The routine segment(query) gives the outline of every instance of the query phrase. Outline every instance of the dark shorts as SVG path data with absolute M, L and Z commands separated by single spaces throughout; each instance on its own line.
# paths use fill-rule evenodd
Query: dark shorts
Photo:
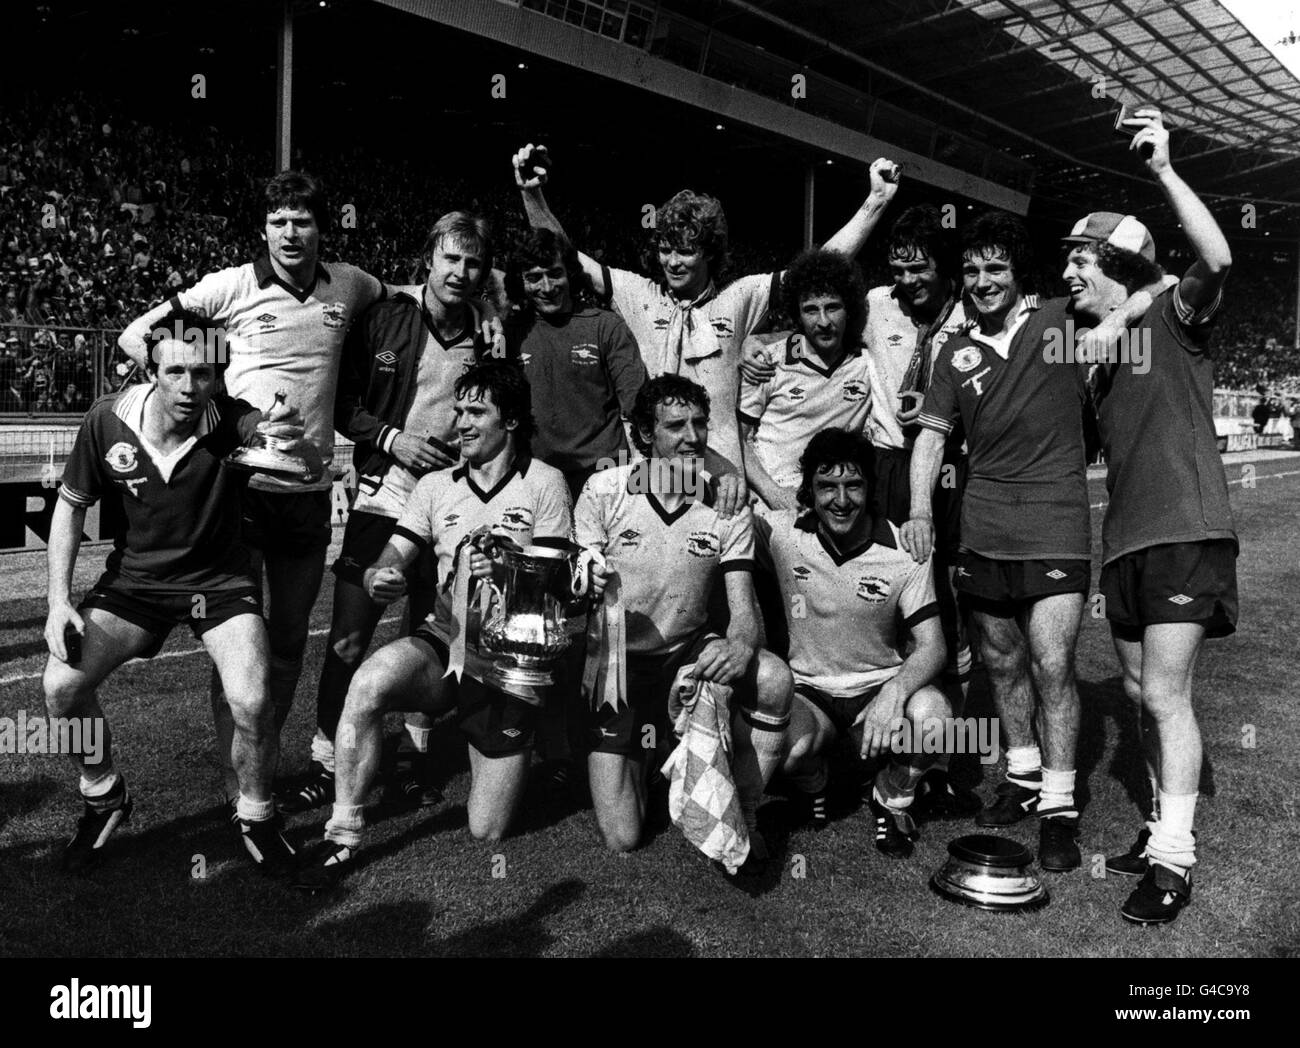
M 958 557 L 955 586 L 967 601 L 972 610 L 1002 617 L 1013 616 L 1026 605 L 1048 596 L 1088 592 L 1090 579 L 1090 561 L 1083 559 L 1020 560 L 998 560 L 965 551 Z
M 668 719 L 668 697 L 674 678 L 681 667 L 694 662 L 708 642 L 717 638 L 717 633 L 705 632 L 693 639 L 674 657 L 666 659 L 629 656 L 627 662 L 628 703 L 616 712 L 606 705 L 586 713 L 589 752 L 616 754 L 626 757 L 637 757 L 674 739 L 673 728 Z M 752 709 L 756 706 L 754 662 L 743 677 L 733 685 L 735 701 L 743 708 Z
M 336 577 L 359 587 L 363 585 L 364 571 L 375 563 L 395 531 L 397 523 L 396 519 L 364 511 L 353 511 L 349 515 L 339 556 L 331 568 Z
M 1235 632 L 1238 609 L 1236 569 L 1237 544 L 1230 538 L 1210 541 L 1153 546 L 1124 555 L 1101 568 L 1100 590 L 1105 600 L 1106 614 L 1120 640 L 1139 642 L 1144 626 L 1165 623 L 1202 623 L 1208 637 L 1223 637 Z
M 331 512 L 332 500 L 330 491 L 271 493 L 250 489 L 244 490 L 242 508 L 242 537 L 245 544 L 264 553 L 281 553 L 302 556 L 327 550 L 331 540 Z
M 83 600 L 79 609 L 99 608 L 152 633 L 155 640 L 137 657 L 152 658 L 159 652 L 174 626 L 184 624 L 189 626 L 195 637 L 200 638 L 209 630 L 241 615 L 251 614 L 261 616 L 260 590 L 254 585 L 210 591 L 196 590 L 192 593 L 170 593 L 101 578 Z
M 487 685 L 464 673 L 458 683 L 451 677 L 446 681 L 454 691 L 458 724 L 470 744 L 484 757 L 493 758 L 510 756 L 528 749 L 533 745 L 540 711 L 537 706 Z M 447 646 L 428 625 L 422 625 L 413 630 L 412 637 L 423 641 L 433 648 L 443 667 L 447 666 L 450 657 Z
M 854 722 L 859 715 L 879 693 L 884 686 L 882 682 L 853 697 L 845 698 L 836 698 L 808 684 L 799 683 L 795 685 L 795 696 L 803 698 L 826 715 L 841 736 L 848 737 L 852 732 Z
M 936 557 L 952 564 L 958 553 L 960 542 L 961 494 L 965 484 L 967 468 L 965 455 L 945 453 L 939 480 L 933 495 L 932 506 L 936 531 Z M 874 512 L 900 527 L 911 517 L 910 475 L 911 451 L 906 449 L 875 447 Z

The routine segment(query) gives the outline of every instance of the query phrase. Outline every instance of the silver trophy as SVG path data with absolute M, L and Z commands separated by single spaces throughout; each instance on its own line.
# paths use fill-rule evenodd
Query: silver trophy
M 538 546 L 516 547 L 501 545 L 493 547 L 493 556 L 498 562 L 493 575 L 504 580 L 501 586 L 492 581 L 493 602 L 479 634 L 482 649 L 497 656 L 492 672 L 502 683 L 538 687 L 554 684 L 553 665 L 570 646 L 567 617 L 569 604 L 587 595 L 590 588 L 592 564 L 605 564 L 599 552 L 574 547 L 567 549 Z
M 285 442 L 278 438 L 263 435 L 264 447 L 240 447 L 233 452 L 224 460 L 232 467 L 248 471 L 302 479 L 310 476 L 311 472 L 304 458 L 295 454 L 286 453 L 282 448 Z M 288 392 L 281 390 L 276 393 L 272 409 L 286 401 Z

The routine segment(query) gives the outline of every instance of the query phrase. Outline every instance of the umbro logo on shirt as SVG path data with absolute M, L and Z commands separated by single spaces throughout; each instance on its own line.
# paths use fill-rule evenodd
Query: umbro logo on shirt
M 804 398 L 806 391 L 803 387 L 796 386 L 789 389 L 790 399 L 793 401 L 800 401 Z
M 375 359 L 383 364 L 394 365 L 397 360 L 397 356 L 392 351 L 386 350 L 376 355 Z
M 1053 579 L 1058 580 L 1065 578 L 1067 573 L 1058 568 L 1046 573 L 1046 576 Z
M 631 548 L 637 545 L 642 534 L 634 529 L 626 529 L 618 535 L 621 545 L 626 548 Z
M 271 324 L 277 319 L 276 315 L 268 313 L 264 313 L 254 318 L 256 321 L 264 326 L 268 326 Z
M 1167 599 L 1172 603 L 1181 606 L 1191 602 L 1193 598 L 1183 594 L 1178 594 Z
M 796 579 L 802 581 L 808 579 L 810 575 L 810 569 L 802 565 L 797 565 L 792 568 L 792 573 Z
M 453 526 L 459 519 L 459 515 L 456 513 L 450 513 L 443 518 L 444 526 Z

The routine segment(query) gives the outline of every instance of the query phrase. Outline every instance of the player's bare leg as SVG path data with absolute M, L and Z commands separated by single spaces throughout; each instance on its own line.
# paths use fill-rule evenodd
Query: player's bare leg
M 791 702 L 793 694 L 793 678 L 787 665 L 776 656 L 760 648 L 747 669 L 745 683 L 756 695 L 755 710 L 746 710 L 738 705 L 732 714 L 733 770 L 738 797 L 750 836 L 752 855 L 759 860 L 767 858 L 767 846 L 757 827 L 757 812 L 765 789 L 782 758 L 784 731 L 789 722 Z
M 74 872 L 86 869 L 98 859 L 111 834 L 130 817 L 133 803 L 124 781 L 113 767 L 109 726 L 96 695 L 97 686 L 118 667 L 148 649 L 155 635 L 101 608 L 88 608 L 81 612 L 85 628 L 78 665 L 72 666 L 51 656 L 47 662 L 43 682 L 47 710 L 51 717 L 87 718 L 82 722 L 102 725 L 102 747 L 94 764 L 87 759 L 92 754 L 76 753 L 68 755 L 79 774 L 84 811 L 76 834 L 65 848 L 61 860 L 64 870 Z
M 1030 669 L 1040 701 L 1041 738 L 1043 747 L 1042 784 L 1037 811 L 1040 818 L 1040 865 L 1055 873 L 1079 867 L 1082 859 L 1076 841 L 1078 833 L 1078 812 L 1074 796 L 1076 751 L 1080 713 L 1074 670 L 1074 652 L 1084 604 L 1084 594 L 1057 594 L 1037 601 L 1029 611 L 1027 622 L 1030 653 Z
M 295 879 L 295 886 L 314 892 L 330 888 L 347 869 L 363 840 L 365 799 L 380 769 L 382 748 L 383 716 L 387 711 L 422 707 L 429 702 L 447 705 L 452 691 L 443 677 L 444 667 L 432 645 L 421 639 L 405 636 L 379 649 L 364 662 L 351 682 L 335 738 L 335 798 L 332 814 L 325 827 L 325 842 Z
M 1190 871 L 1196 860 L 1193 827 L 1202 759 L 1202 743 L 1192 704 L 1192 683 L 1196 660 L 1205 634 L 1203 625 L 1196 623 L 1165 623 L 1146 626 L 1142 640 L 1141 687 L 1143 709 L 1154 719 L 1159 748 L 1158 813 L 1145 848 L 1149 867 L 1147 877 L 1120 910 L 1127 919 L 1140 923 L 1171 920 L 1190 897 Z
M 648 750 L 645 755 L 637 756 L 603 753 L 591 753 L 588 759 L 588 769 L 594 812 L 605 843 L 614 852 L 629 852 L 639 844 L 646 811 L 646 761 L 653 750 Z
M 951 707 L 943 692 L 933 685 L 926 685 L 916 691 L 907 701 L 904 712 L 911 726 L 911 751 L 883 757 L 867 800 L 876 823 L 876 847 L 884 854 L 905 859 L 913 852 L 912 844 L 920 835 L 909 811 L 914 799 L 917 785 L 927 770 L 933 765 L 939 754 L 925 751 L 924 742 L 927 729 L 933 731 L 932 725 L 940 724 L 951 715 Z
M 824 828 L 828 823 L 827 797 L 828 767 L 825 754 L 838 734 L 829 717 L 810 701 L 796 693 L 792 701 L 789 723 L 784 734 L 784 757 L 781 770 L 787 779 L 807 798 L 809 820 L 814 829 Z
M 1006 780 L 999 785 L 995 801 L 978 814 L 975 821 L 982 826 L 1002 826 L 1011 824 L 1031 813 L 1036 805 L 1041 784 L 1041 759 L 1034 733 L 1034 693 L 1030 677 L 1028 644 L 1016 618 L 974 611 L 972 620 L 978 644 L 989 678 L 994 704 L 1008 747 L 1008 768 Z
M 1110 857 L 1105 861 L 1108 872 L 1139 877 L 1147 870 L 1146 845 L 1159 817 L 1160 775 L 1160 743 L 1154 720 L 1142 701 L 1142 674 L 1143 644 L 1140 640 L 1132 641 L 1113 635 L 1113 642 L 1121 668 L 1124 693 L 1131 703 L 1139 735 L 1139 745 L 1150 789 L 1150 807 L 1143 812 L 1145 824 L 1133 845 L 1127 853 Z
M 231 759 L 239 790 L 233 816 L 246 851 L 262 872 L 276 877 L 292 873 L 296 853 L 284 838 L 273 806 L 271 782 L 278 750 L 278 739 L 268 687 L 268 645 L 265 625 L 259 614 L 238 615 L 205 632 L 202 639 L 221 680 L 233 724 Z
M 474 838 L 497 842 L 505 836 L 524 795 L 532 753 L 531 748 L 512 754 L 496 757 L 486 757 L 471 744 L 468 748 L 471 772 L 471 788 L 467 806 L 469 830 Z
M 279 800 L 280 810 L 287 813 L 304 811 L 333 801 L 335 796 L 334 781 L 335 762 L 334 741 L 349 686 L 368 649 L 384 609 L 382 605 L 372 600 L 362 587 L 340 578 L 335 582 L 330 634 L 328 640 L 317 693 L 317 728 L 311 744 L 311 762 L 307 773 L 296 786 L 283 791 Z

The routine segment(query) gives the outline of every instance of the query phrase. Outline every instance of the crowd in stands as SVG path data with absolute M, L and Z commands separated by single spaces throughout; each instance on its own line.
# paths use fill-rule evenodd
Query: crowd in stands
M 256 210 L 258 186 L 270 167 L 270 156 L 208 126 L 154 126 L 130 118 L 112 104 L 73 93 L 58 105 L 34 96 L 10 98 L 0 110 L 0 333 L 0 411 L 78 411 L 121 380 L 113 340 L 93 333 L 120 330 L 130 319 L 212 271 L 249 260 L 261 251 L 257 227 L 246 217 Z M 325 242 L 325 260 L 347 259 L 394 285 L 421 282 L 422 234 L 443 211 L 465 207 L 489 218 L 501 244 L 510 244 L 525 228 L 524 216 L 507 174 L 496 184 L 430 174 L 426 167 L 357 149 L 296 157 L 297 164 L 323 177 L 336 204 L 354 203 L 356 226 L 337 221 Z M 1294 297 L 1285 277 L 1263 272 L 1233 283 L 1219 333 L 1216 386 L 1247 390 L 1263 383 L 1285 394 L 1300 391 L 1300 354 L 1290 348 Z M 584 201 L 581 210 L 565 216 L 571 238 L 593 256 L 635 269 L 643 238 L 638 224 L 601 201 Z M 732 233 L 731 274 L 770 270 L 786 262 L 794 247 L 758 243 Z M 864 258 L 876 283 L 888 278 L 878 260 Z M 101 343 L 107 353 L 100 368 L 87 365 Z

